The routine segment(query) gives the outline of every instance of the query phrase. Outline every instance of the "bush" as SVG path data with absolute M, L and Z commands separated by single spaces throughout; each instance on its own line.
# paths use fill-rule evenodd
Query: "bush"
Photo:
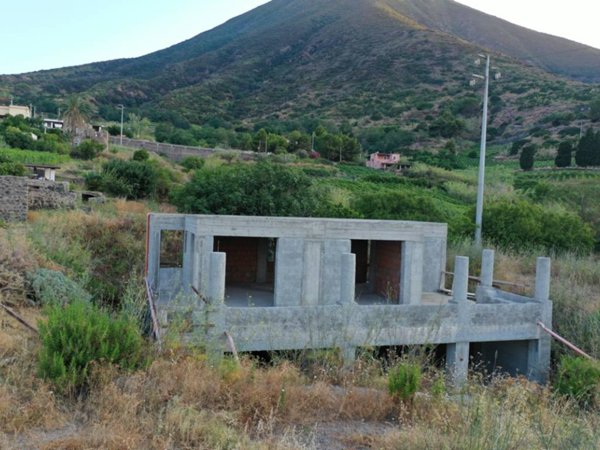
M 63 306 L 69 304 L 78 300 L 82 300 L 87 302 L 91 300 L 91 295 L 75 282 L 66 276 L 61 272 L 45 269 L 40 269 L 27 275 L 28 280 L 31 291 L 35 300 L 42 305 L 58 305 Z
M 91 368 L 94 363 L 103 363 L 116 364 L 125 369 L 135 369 L 143 363 L 142 349 L 143 341 L 136 325 L 124 317 L 113 318 L 106 312 L 91 304 L 79 300 L 63 308 L 55 306 L 49 310 L 48 321 L 39 324 L 42 346 L 38 355 L 39 372 L 41 377 L 53 381 L 59 390 L 64 393 L 76 393 L 88 385 Z
M 27 170 L 25 166 L 19 163 L 8 161 L 3 161 L 0 158 L 0 176 L 26 176 Z
M 264 162 L 254 164 L 235 164 L 219 167 L 212 170 L 204 169 L 196 171 L 193 179 L 173 194 L 172 200 L 181 212 L 207 214 L 216 214 L 278 216 L 303 216 L 312 215 L 317 205 L 317 200 L 310 190 L 312 182 L 300 169 Z
M 124 161 L 115 159 L 103 164 L 101 173 L 88 173 L 85 178 L 87 188 L 93 190 L 98 190 L 117 197 L 125 197 L 128 199 L 137 199 L 150 197 L 155 193 L 157 184 L 157 171 L 153 165 L 147 162 L 133 161 Z
M 140 149 L 135 151 L 132 157 L 133 162 L 134 161 L 139 161 L 141 162 L 149 160 L 149 152 L 143 149 Z
M 588 407 L 600 406 L 600 364 L 598 361 L 577 357 L 562 356 L 558 370 L 558 378 L 555 385 L 556 391 L 577 401 L 581 406 Z
M 95 140 L 87 139 L 82 142 L 72 151 L 71 155 L 72 157 L 84 160 L 89 160 L 93 159 L 98 156 L 98 154 L 102 152 L 104 148 L 103 144 Z
M 404 401 L 411 399 L 419 389 L 421 385 L 422 374 L 422 370 L 419 364 L 407 362 L 402 362 L 391 368 L 388 374 L 388 390 L 393 397 L 398 397 Z
M 549 209 L 521 199 L 502 199 L 490 203 L 484 208 L 483 221 L 483 232 L 487 239 L 499 246 L 516 250 L 522 250 L 541 247 L 556 251 L 570 251 L 584 253 L 590 252 L 594 245 L 594 237 L 592 229 L 576 214 L 558 209 Z
M 190 170 L 196 170 L 200 169 L 204 166 L 205 162 L 205 160 L 201 158 L 192 156 L 191 156 L 184 158 L 181 164 L 185 169 Z
M 525 171 L 529 171 L 533 169 L 534 163 L 534 159 L 536 151 L 536 147 L 533 145 L 526 145 L 521 151 L 520 159 L 519 160 L 520 168 Z

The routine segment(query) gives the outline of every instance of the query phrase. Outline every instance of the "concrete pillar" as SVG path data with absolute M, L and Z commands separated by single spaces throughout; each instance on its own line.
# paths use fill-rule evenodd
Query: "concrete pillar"
M 183 246 L 182 289 L 185 294 L 191 294 L 192 292 L 191 287 L 194 269 L 193 258 L 195 247 L 195 234 L 184 230 L 183 237 Z
M 488 287 L 492 287 L 493 282 L 494 270 L 494 250 L 488 249 L 484 249 L 482 253 L 481 274 L 480 276 L 481 280 L 481 286 Z
M 225 285 L 226 263 L 226 254 L 221 252 L 212 252 L 210 255 L 209 303 L 205 310 L 206 318 L 205 323 L 206 349 L 209 360 L 215 363 L 223 357 L 224 339 Z
M 161 229 L 154 225 L 152 215 L 150 215 L 150 221 L 148 243 L 147 255 L 148 261 L 148 271 L 147 275 L 150 285 L 155 292 L 158 291 L 158 273 L 160 265 L 160 245 Z
M 424 248 L 422 242 L 410 241 L 405 241 L 402 245 L 400 296 L 400 304 L 407 304 L 416 305 L 421 304 L 422 300 L 423 272 L 423 252 Z
M 226 254 L 221 252 L 212 252 L 210 255 L 210 272 L 209 291 L 208 296 L 210 304 L 216 306 L 223 304 L 225 299 L 225 285 L 226 263 Z
M 460 387 L 467 381 L 469 358 L 469 342 L 459 342 L 457 343 L 453 343 L 447 344 L 446 357 L 446 370 L 448 382 L 451 386 Z
M 304 248 L 303 273 L 302 288 L 302 305 L 307 306 L 314 306 L 319 304 L 321 264 L 321 249 L 322 243 L 319 241 L 306 240 Z
M 469 258 L 462 256 L 456 256 L 455 261 L 454 275 L 452 288 L 453 294 L 452 302 L 456 303 L 467 302 L 469 267 Z
M 540 329 L 538 327 L 539 339 L 530 341 L 528 355 L 528 376 L 535 381 L 542 383 L 547 383 L 549 372 L 551 345 L 551 337 Z M 552 328 L 552 303 L 550 300 L 551 264 L 550 258 L 544 257 L 537 258 L 534 298 L 541 303 L 541 312 L 540 321 L 549 328 Z
M 303 282 L 304 254 L 304 239 L 280 238 L 277 242 L 275 264 L 276 264 L 275 277 L 275 291 L 274 306 L 300 306 L 302 297 Z
M 539 301 L 544 301 L 549 300 L 550 296 L 551 265 L 551 261 L 550 258 L 544 257 L 540 257 L 537 259 L 536 272 L 535 289 L 534 298 Z
M 341 257 L 340 298 L 340 304 L 353 304 L 355 301 L 355 285 L 356 263 L 356 255 L 352 253 L 345 253 L 341 255 Z

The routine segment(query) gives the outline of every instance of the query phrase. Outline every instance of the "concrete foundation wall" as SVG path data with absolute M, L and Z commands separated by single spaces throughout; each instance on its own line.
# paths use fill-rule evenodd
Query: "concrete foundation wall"
M 27 197 L 28 191 L 27 182 L 27 178 L 10 176 L 0 176 L 0 219 L 4 221 L 26 221 L 28 209 L 27 202 Z

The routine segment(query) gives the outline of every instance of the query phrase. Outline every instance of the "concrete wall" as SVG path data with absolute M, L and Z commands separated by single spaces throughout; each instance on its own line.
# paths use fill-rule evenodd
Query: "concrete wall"
M 0 176 L 0 219 L 6 221 L 25 221 L 27 218 L 28 207 L 27 202 L 28 187 L 27 186 L 27 178 L 10 176 Z
M 174 161 L 180 161 L 190 156 L 201 157 L 206 157 L 224 152 L 237 154 L 242 160 L 250 160 L 255 158 L 256 152 L 238 150 L 234 149 L 226 150 L 188 146 L 172 144 L 125 138 L 125 136 L 122 141 L 122 146 L 139 149 L 145 149 L 154 152 Z M 116 145 L 120 145 L 121 139 L 117 136 L 110 136 L 109 140 L 110 144 Z
M 199 343 L 219 352 L 225 350 L 224 331 L 233 335 L 238 348 L 243 351 L 340 347 L 345 357 L 351 359 L 357 346 L 445 344 L 449 379 L 458 385 L 466 380 L 470 354 L 477 350 L 486 364 L 498 363 L 511 373 L 520 373 L 540 382 L 547 380 L 550 355 L 550 342 L 537 323 L 552 324 L 552 304 L 549 299 L 550 263 L 548 258 L 538 258 L 535 293 L 533 297 L 509 295 L 490 286 L 493 275 L 493 252 L 484 251 L 482 285 L 477 291 L 476 301 L 467 300 L 469 261 L 467 257 L 456 257 L 452 299 L 444 298 L 436 304 L 422 302 L 425 274 L 438 287 L 445 262 L 446 225 L 414 222 L 291 218 L 149 214 L 148 280 L 153 292 L 158 294 L 157 310 L 161 326 L 168 329 L 169 317 L 186 312 L 191 314 L 195 330 L 186 339 L 200 339 Z M 258 279 L 266 269 L 260 267 L 267 237 L 277 239 L 274 303 L 262 306 L 226 303 L 226 285 L 227 276 L 247 282 Z M 365 243 L 351 241 L 371 241 L 373 267 L 380 270 L 380 277 L 398 285 L 398 304 L 358 304 L 355 300 L 355 277 L 358 257 L 364 259 Z M 185 230 L 183 264 L 182 269 L 160 269 L 160 235 L 166 230 Z M 201 302 L 191 291 L 190 285 L 196 286 L 207 303 Z

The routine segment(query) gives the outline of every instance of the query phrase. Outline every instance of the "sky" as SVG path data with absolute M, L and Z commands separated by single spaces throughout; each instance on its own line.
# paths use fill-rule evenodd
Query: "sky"
M 126 57 L 137 57 L 179 43 L 269 1 L 267 0 L 104 0 L 98 3 L 87 0 L 17 1 L 0 0 L 0 16 L 3 20 L 0 29 L 0 75 L 55 68 Z M 600 4 L 593 0 L 457 0 L 461 3 L 532 29 L 560 36 L 600 48 L 600 34 L 597 30 L 597 20 Z

